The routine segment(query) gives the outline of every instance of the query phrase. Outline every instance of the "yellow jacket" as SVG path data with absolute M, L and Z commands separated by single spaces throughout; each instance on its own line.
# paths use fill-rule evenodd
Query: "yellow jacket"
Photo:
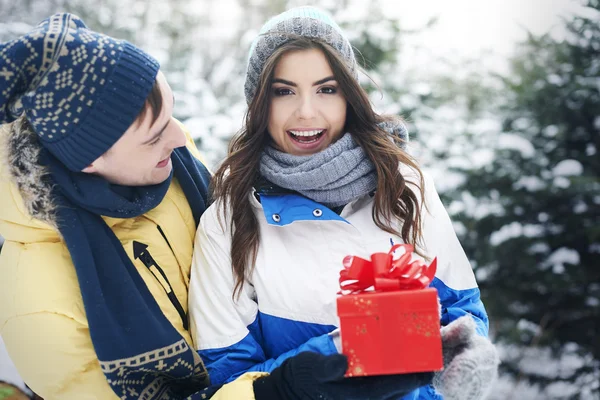
M 106 381 L 93 347 L 75 270 L 68 251 L 55 229 L 50 225 L 31 217 L 27 211 L 22 195 L 10 175 L 5 158 L 0 163 L 0 234 L 6 239 L 0 257 L 0 333 L 11 357 L 24 380 L 32 389 L 46 400 L 117 399 Z M 118 237 L 167 318 L 193 349 L 190 333 L 184 329 L 182 318 L 167 295 L 166 290 L 173 290 L 186 315 L 188 306 L 188 292 L 193 243 L 196 230 L 191 210 L 178 182 L 174 179 L 162 203 L 157 207 L 144 215 L 129 219 L 104 218 Z M 252 382 L 260 373 L 245 375 L 225 386 L 213 396 L 213 400 L 232 399 L 253 399 Z M 146 244 L 153 257 L 162 268 L 171 285 L 171 289 L 157 271 L 151 272 L 140 260 L 133 257 L 133 240 Z M 199 158 L 198 151 L 187 131 L 189 149 Z M 0 150 L 4 154 L 7 148 L 3 144 Z

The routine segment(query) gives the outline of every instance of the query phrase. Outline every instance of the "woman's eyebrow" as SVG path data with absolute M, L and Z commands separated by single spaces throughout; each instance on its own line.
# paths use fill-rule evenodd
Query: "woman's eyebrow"
M 335 80 L 335 78 L 334 76 L 331 76 L 324 78 L 317 81 L 313 83 L 313 87 L 314 86 L 320 85 L 327 82 L 331 80 Z
M 280 78 L 274 78 L 273 83 L 279 83 L 294 87 L 298 86 L 297 85 L 297 84 L 291 81 Z M 336 80 L 334 76 L 328 76 L 313 83 L 313 86 L 316 86 L 332 80 Z
M 275 78 L 273 81 L 273 83 L 280 83 L 291 86 L 295 87 L 298 85 L 295 83 L 294 82 L 279 78 Z

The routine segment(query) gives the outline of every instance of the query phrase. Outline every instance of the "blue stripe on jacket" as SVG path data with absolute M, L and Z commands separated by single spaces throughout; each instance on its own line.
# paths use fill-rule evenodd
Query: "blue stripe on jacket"
M 429 286 L 437 289 L 442 308 L 441 325 L 445 326 L 464 315 L 470 314 L 476 323 L 477 332 L 482 336 L 487 337 L 489 329 L 489 322 L 486 310 L 480 298 L 480 292 L 477 287 L 463 290 L 455 290 L 448 287 L 439 278 L 435 278 Z
M 228 347 L 202 350 L 198 351 L 209 373 L 212 385 L 229 382 L 246 372 L 258 371 L 263 372 L 270 372 L 287 359 L 303 351 L 311 351 L 325 355 L 329 355 L 338 353 L 333 341 L 328 333 L 335 329 L 335 326 L 301 322 L 273 316 L 259 312 L 254 322 L 248 326 L 249 334 L 240 341 Z M 263 328 L 269 335 L 268 341 L 263 339 Z M 269 343 L 269 347 L 263 348 L 264 342 Z M 294 345 L 298 343 L 303 343 L 299 346 Z
M 267 223 L 273 225 L 284 226 L 292 223 L 296 221 L 303 221 L 320 220 L 318 221 L 333 220 L 347 223 L 349 222 L 327 207 L 303 196 L 294 194 L 277 195 L 267 194 L 261 194 L 261 204 Z

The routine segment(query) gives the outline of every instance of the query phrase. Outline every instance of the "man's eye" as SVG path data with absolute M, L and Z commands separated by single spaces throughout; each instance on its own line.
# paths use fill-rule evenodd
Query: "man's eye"
M 152 142 L 148 144 L 151 146 L 153 146 L 160 142 L 160 141 L 162 137 L 162 135 L 160 136 L 155 140 Z

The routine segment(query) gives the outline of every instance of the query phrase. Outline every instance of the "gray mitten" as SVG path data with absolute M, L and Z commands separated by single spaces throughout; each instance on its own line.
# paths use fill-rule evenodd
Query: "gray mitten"
M 499 359 L 496 349 L 490 340 L 477 334 L 475 323 L 471 317 L 467 315 L 455 320 L 441 330 L 444 365 L 444 370 L 435 373 L 433 383 L 436 390 L 443 395 L 444 400 L 481 400 L 486 398 L 497 376 L 498 371 Z

